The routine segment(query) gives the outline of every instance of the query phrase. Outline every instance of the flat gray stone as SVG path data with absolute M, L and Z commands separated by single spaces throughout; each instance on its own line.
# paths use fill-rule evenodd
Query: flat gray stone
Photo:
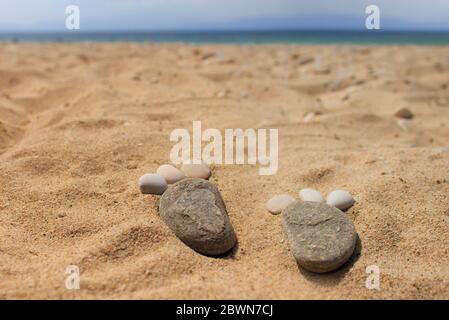
M 352 221 L 348 219 L 344 213 L 338 209 L 323 203 L 313 202 L 305 202 L 298 200 L 291 204 L 283 211 L 282 218 L 282 225 L 288 237 L 290 248 L 298 264 L 302 267 L 310 271 L 318 273 L 329 272 L 338 268 L 344 264 L 352 255 L 357 241 L 357 235 Z
M 196 178 L 186 178 L 172 185 L 166 190 L 161 198 L 159 210 L 162 219 L 175 234 L 182 241 L 197 252 L 208 255 L 219 255 L 228 251 L 233 248 L 237 241 L 235 233 L 228 216 L 225 205 L 219 192 L 215 185 L 207 180 Z

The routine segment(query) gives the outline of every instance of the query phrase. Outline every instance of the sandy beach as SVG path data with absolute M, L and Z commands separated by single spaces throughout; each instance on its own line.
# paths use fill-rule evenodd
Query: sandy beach
M 80 299 L 84 298 L 181 299 L 449 299 L 449 46 L 409 46 L 194 45 L 174 44 L 25 44 L 3 43 L 0 47 L 0 298 Z M 214 165 L 211 180 L 220 190 L 238 238 L 238 246 L 226 256 L 217 258 L 200 255 L 178 240 L 158 215 L 159 196 L 141 194 L 137 185 L 140 176 L 169 161 L 170 133 L 177 128 L 192 129 L 192 120 L 200 120 L 204 128 L 277 128 L 279 132 L 279 169 L 276 175 L 260 176 L 258 165 Z M 336 272 L 319 275 L 299 269 L 290 251 L 280 218 L 267 212 L 265 204 L 274 194 L 285 193 L 297 197 L 300 188 L 315 188 L 325 194 L 337 188 L 349 190 L 357 202 L 347 213 L 356 228 L 360 241 L 350 262 Z M 65 288 L 66 267 L 77 265 L 81 273 L 80 291 Z M 380 271 L 380 291 L 365 288 L 366 267 L 377 265 Z M 394 115 L 400 108 L 407 108 L 415 114 L 413 120 L 402 121 Z

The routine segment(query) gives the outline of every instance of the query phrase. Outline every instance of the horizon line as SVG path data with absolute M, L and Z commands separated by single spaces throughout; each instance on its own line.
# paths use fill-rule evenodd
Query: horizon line
M 429 33 L 437 32 L 444 33 L 449 33 L 449 29 L 432 28 L 420 29 L 398 28 L 393 28 L 373 30 L 369 30 L 362 28 L 335 28 L 331 29 L 311 28 L 296 28 L 254 29 L 247 29 L 243 28 L 239 29 L 221 29 L 216 29 L 124 29 L 108 30 L 104 29 L 76 30 L 0 30 L 0 34 L 71 34 L 107 33 L 186 33 L 249 33 L 272 32 L 284 33 L 293 32 L 323 32 L 334 33 L 349 32 L 372 33 L 393 33 L 397 32 L 406 33 L 418 33 L 416 32 Z

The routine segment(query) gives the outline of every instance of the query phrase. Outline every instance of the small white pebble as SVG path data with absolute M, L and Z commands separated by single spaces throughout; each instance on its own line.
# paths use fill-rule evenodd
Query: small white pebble
M 435 147 L 430 150 L 430 152 L 432 155 L 436 155 L 449 152 L 449 148 L 445 147 Z
M 168 184 L 172 184 L 185 178 L 185 174 L 173 166 L 168 164 L 165 164 L 160 166 L 157 170 L 157 174 L 161 175 L 164 178 Z
M 299 196 L 303 201 L 316 202 L 324 202 L 324 200 L 320 192 L 314 189 L 308 188 L 306 188 L 299 191 Z
M 181 167 L 181 171 L 188 177 L 195 178 L 208 179 L 211 175 L 211 171 L 207 164 L 183 164 Z
M 349 192 L 342 190 L 335 190 L 330 193 L 327 198 L 327 205 L 335 207 L 341 210 L 346 210 L 353 206 L 355 202 L 354 198 L 352 196 Z
M 222 90 L 216 93 L 216 95 L 217 98 L 222 98 L 226 97 L 227 93 L 227 92 L 226 90 Z
M 412 128 L 414 124 L 413 120 L 402 119 L 398 119 L 400 120 L 397 120 L 397 125 L 403 129 L 404 130 L 408 130 Z
M 266 203 L 266 207 L 268 211 L 274 214 L 278 214 L 282 212 L 285 208 L 293 202 L 295 201 L 295 199 L 289 195 L 285 194 L 280 194 L 282 195 L 277 195 L 272 198 Z
M 241 98 L 248 98 L 249 97 L 249 93 L 247 92 L 241 92 L 240 94 Z
M 314 112 L 310 112 L 308 113 L 304 116 L 304 117 L 302 121 L 306 123 L 310 122 L 315 118 L 316 114 Z
M 152 173 L 153 174 L 145 174 L 139 178 L 138 184 L 140 189 L 143 194 L 153 194 L 160 195 L 164 193 L 164 191 L 168 188 L 167 183 L 163 177 L 161 175 Z

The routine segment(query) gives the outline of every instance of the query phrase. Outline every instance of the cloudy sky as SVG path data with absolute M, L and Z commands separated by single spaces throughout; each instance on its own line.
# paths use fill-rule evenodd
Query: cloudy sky
M 0 0 L 0 32 L 17 31 L 65 31 L 65 7 L 72 4 L 79 6 L 81 13 L 81 31 L 100 30 L 169 30 L 206 29 L 234 29 L 319 28 L 330 29 L 334 28 L 345 29 L 364 27 L 365 7 L 374 3 L 380 7 L 382 29 L 396 28 L 409 29 L 442 29 L 449 30 L 449 0 L 292 0 Z

